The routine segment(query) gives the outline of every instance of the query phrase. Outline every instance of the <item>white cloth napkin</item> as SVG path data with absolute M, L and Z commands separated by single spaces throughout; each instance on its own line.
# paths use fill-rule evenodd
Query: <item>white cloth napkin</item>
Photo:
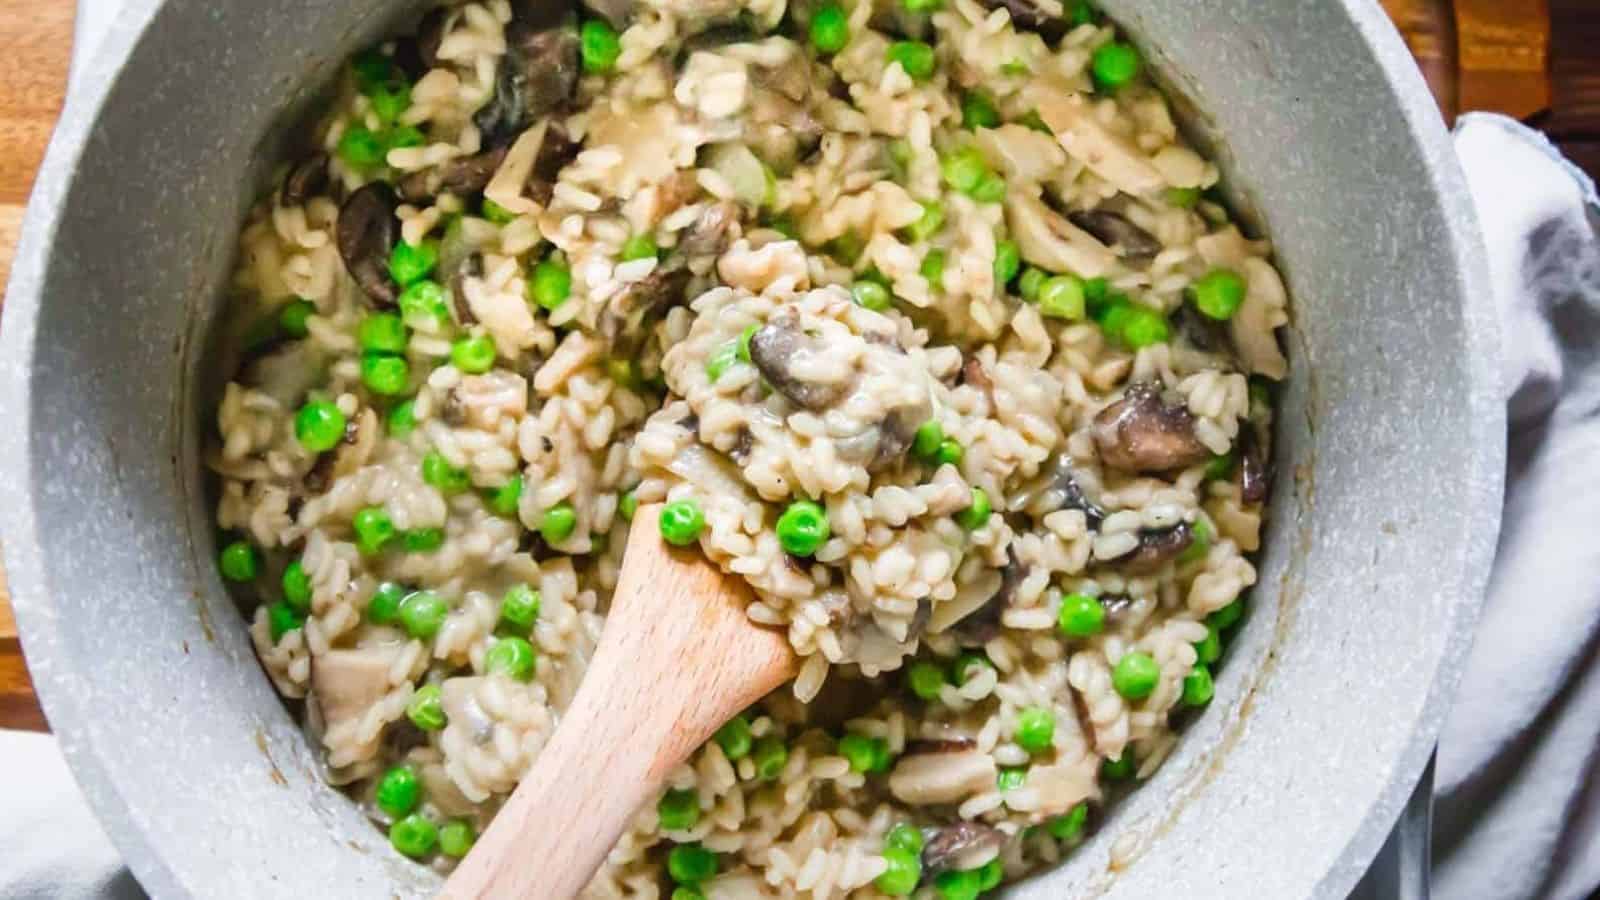
M 1511 433 L 1504 525 L 1483 623 L 1438 753 L 1434 894 L 1443 900 L 1583 900 L 1600 889 L 1600 542 L 1593 538 L 1600 502 L 1600 397 L 1600 250 L 1594 185 L 1537 134 L 1502 116 L 1468 115 L 1457 126 L 1456 143 L 1481 220 L 1503 326 L 1504 374 Z M 118 900 L 143 896 L 88 810 L 51 737 L 0 732 L 0 900 Z M 79 49 L 96 45 L 120 0 L 85 0 L 80 8 Z

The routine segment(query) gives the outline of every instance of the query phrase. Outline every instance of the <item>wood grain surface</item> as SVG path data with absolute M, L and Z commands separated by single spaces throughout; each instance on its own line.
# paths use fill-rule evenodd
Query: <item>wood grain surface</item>
M 1525 118 L 1547 131 L 1570 157 L 1592 174 L 1600 174 L 1600 0 L 1381 0 L 1405 36 L 1447 119 L 1461 110 L 1490 109 Z M 0 0 L 0 58 L 6 62 L 0 76 L 0 281 L 7 278 L 24 205 L 62 101 L 70 52 L 74 6 L 72 0 Z M 46 722 L 32 694 L 0 570 L 0 727 L 44 729 Z

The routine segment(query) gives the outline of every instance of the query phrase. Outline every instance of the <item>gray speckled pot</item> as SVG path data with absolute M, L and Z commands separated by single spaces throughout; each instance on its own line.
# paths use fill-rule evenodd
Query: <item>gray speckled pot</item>
M 1229 170 L 1275 240 L 1297 304 L 1274 512 L 1255 611 L 1219 680 L 1217 698 L 1160 773 L 1060 870 L 1014 889 L 1013 896 L 1340 897 L 1358 878 L 1397 816 L 1430 751 L 1468 645 L 1496 533 L 1503 451 L 1493 312 L 1464 186 L 1433 106 L 1399 39 L 1372 0 L 1107 0 L 1225 140 Z M 317 782 L 313 754 L 257 669 L 242 625 L 218 582 L 197 459 L 206 381 L 198 362 L 245 204 L 280 136 L 344 54 L 375 35 L 400 8 L 390 3 L 313 0 L 131 0 L 63 120 L 37 185 L 4 312 L 0 404 L 13 422 L 2 434 L 4 552 L 34 678 L 80 782 L 142 883 L 157 897 L 380 897 L 427 894 L 434 881 L 395 855 L 343 797 Z M 1112 872 L 1109 851 L 1119 840 L 1139 847 L 1132 862 Z

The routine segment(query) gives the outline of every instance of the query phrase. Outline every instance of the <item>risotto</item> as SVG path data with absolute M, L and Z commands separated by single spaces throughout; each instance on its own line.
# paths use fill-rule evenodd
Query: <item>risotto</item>
M 236 584 L 262 665 L 324 756 L 326 778 L 359 801 L 401 854 L 447 872 L 537 757 L 578 686 L 603 626 L 626 532 L 641 502 L 667 504 L 649 527 L 751 583 L 750 618 L 784 632 L 803 662 L 797 680 L 733 720 L 671 775 L 660 799 L 642 810 L 585 892 L 591 897 L 973 897 L 1067 857 L 1110 799 L 1160 766 L 1185 719 L 1213 699 L 1212 673 L 1243 610 L 1267 492 L 1272 383 L 1287 372 L 1275 330 L 1287 322 L 1285 290 L 1265 242 L 1244 236 L 1216 197 L 1217 168 L 1187 145 L 1134 47 L 1085 3 L 1039 0 L 587 0 L 578 8 L 531 0 L 478 0 L 432 8 L 409 34 L 359 55 L 344 70 L 330 107 L 245 223 L 225 331 L 216 437 L 206 457 L 217 478 L 222 575 Z

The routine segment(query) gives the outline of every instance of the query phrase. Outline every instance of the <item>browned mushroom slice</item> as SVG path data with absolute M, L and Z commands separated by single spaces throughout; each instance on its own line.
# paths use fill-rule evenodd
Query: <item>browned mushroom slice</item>
M 483 255 L 475 250 L 466 257 L 449 277 L 449 284 L 452 304 L 459 325 L 467 325 L 476 324 L 478 320 L 472 311 L 465 293 L 465 280 L 469 277 L 482 277 L 484 270 Z
M 950 869 L 965 869 L 976 868 L 1000 850 L 1004 843 L 1004 834 L 991 826 L 969 821 L 961 821 L 938 828 L 926 841 L 921 858 L 926 874 L 935 874 Z
M 751 361 L 776 391 L 800 408 L 819 412 L 834 405 L 848 393 L 849 385 L 841 382 L 814 382 L 805 380 L 796 373 L 796 363 L 825 352 L 815 339 L 803 333 L 794 317 L 779 314 L 759 329 L 749 341 Z
M 1068 220 L 1116 251 L 1125 259 L 1133 263 L 1147 265 L 1162 249 L 1161 243 L 1151 234 L 1117 213 L 1103 210 L 1073 212 L 1068 214 Z
M 405 177 L 398 185 L 401 198 L 414 203 L 422 202 L 440 193 L 450 193 L 461 197 L 481 193 L 505 158 L 508 148 L 501 146 L 470 156 L 453 159 L 434 170 L 420 170 Z
M 418 58 L 426 69 L 439 68 L 438 50 L 443 41 L 450 10 L 444 6 L 432 10 L 420 21 L 415 42 Z M 413 76 L 414 80 L 426 72 Z
M 1129 386 L 1121 399 L 1102 410 L 1094 420 L 1093 436 L 1103 461 L 1114 468 L 1134 473 L 1161 473 L 1185 467 L 1208 459 L 1211 453 L 1196 436 L 1194 419 L 1185 406 L 1165 404 L 1159 386 L 1149 382 L 1140 382 Z
M 989 754 L 976 749 L 963 749 L 947 752 L 913 752 L 901 757 L 888 778 L 889 793 L 902 802 L 917 805 L 956 803 L 973 795 L 993 788 L 997 772 L 994 760 Z
M 314 197 L 323 193 L 329 185 L 328 170 L 328 155 L 319 152 L 298 163 L 289 171 L 280 189 L 280 206 L 301 206 Z
M 742 205 L 733 201 L 722 201 L 708 206 L 687 231 L 679 244 L 679 249 L 685 256 L 692 257 L 719 256 L 731 242 L 734 228 L 741 222 L 744 210 Z
M 645 339 L 651 325 L 670 309 L 685 302 L 691 274 L 686 267 L 678 265 L 659 268 L 644 278 L 627 286 L 608 302 L 599 319 L 598 328 L 602 338 L 610 345 L 613 356 L 626 357 L 637 349 Z
M 1238 441 L 1240 496 L 1244 503 L 1257 504 L 1265 501 L 1269 492 L 1271 475 L 1266 442 L 1259 437 L 1257 427 L 1248 422 L 1241 430 Z
M 1079 481 L 1072 456 L 1062 453 L 1055 457 L 1053 464 L 1016 494 L 1012 508 L 1022 510 L 1039 519 L 1061 509 L 1076 509 L 1084 512 L 1089 530 L 1098 530 L 1106 514 L 1084 491 Z
M 563 125 L 552 120 L 547 126 L 528 177 L 525 193 L 537 203 L 548 204 L 553 193 L 553 187 L 562 169 L 576 157 L 581 148 L 580 144 L 571 140 Z
M 345 267 L 367 298 L 380 306 L 393 306 L 398 295 L 398 288 L 388 272 L 388 262 L 399 235 L 399 223 L 396 217 L 398 201 L 393 188 L 383 181 L 373 181 L 351 194 L 340 209 L 336 229 L 336 242 Z
M 1030 572 L 1030 568 L 1019 560 L 1014 547 L 1007 547 L 1008 562 L 1000 571 L 1000 583 L 994 594 L 978 608 L 960 621 L 953 631 L 959 645 L 966 647 L 978 647 L 987 643 L 999 634 L 1001 614 L 1013 604 L 1018 588 Z
M 570 20 L 576 9 L 576 4 L 563 0 L 511 0 L 512 20 L 525 26 L 540 30 L 554 28 Z
M 1237 355 L 1230 334 L 1225 324 L 1202 314 L 1189 303 L 1182 303 L 1172 314 L 1170 319 L 1177 334 L 1187 341 L 1194 349 L 1204 353 L 1219 354 L 1234 360 Z
M 1127 574 L 1139 575 L 1153 573 L 1176 559 L 1192 545 L 1194 539 L 1192 527 L 1185 523 L 1180 523 L 1172 528 L 1141 531 L 1138 537 L 1139 542 L 1136 548 L 1128 553 L 1111 561 Z
M 916 427 L 909 424 L 913 420 L 920 422 L 927 420 L 926 408 L 919 412 L 909 413 L 900 409 L 890 410 L 880 422 L 869 426 L 858 433 L 835 440 L 835 447 L 838 457 L 846 462 L 865 466 L 869 472 L 876 473 L 889 467 L 902 458 L 914 441 Z
M 532 122 L 567 103 L 572 98 L 580 71 L 579 38 L 574 30 L 564 26 L 539 30 L 514 20 L 507 28 L 507 51 L 497 70 L 494 95 L 473 117 L 487 147 L 507 145 Z

